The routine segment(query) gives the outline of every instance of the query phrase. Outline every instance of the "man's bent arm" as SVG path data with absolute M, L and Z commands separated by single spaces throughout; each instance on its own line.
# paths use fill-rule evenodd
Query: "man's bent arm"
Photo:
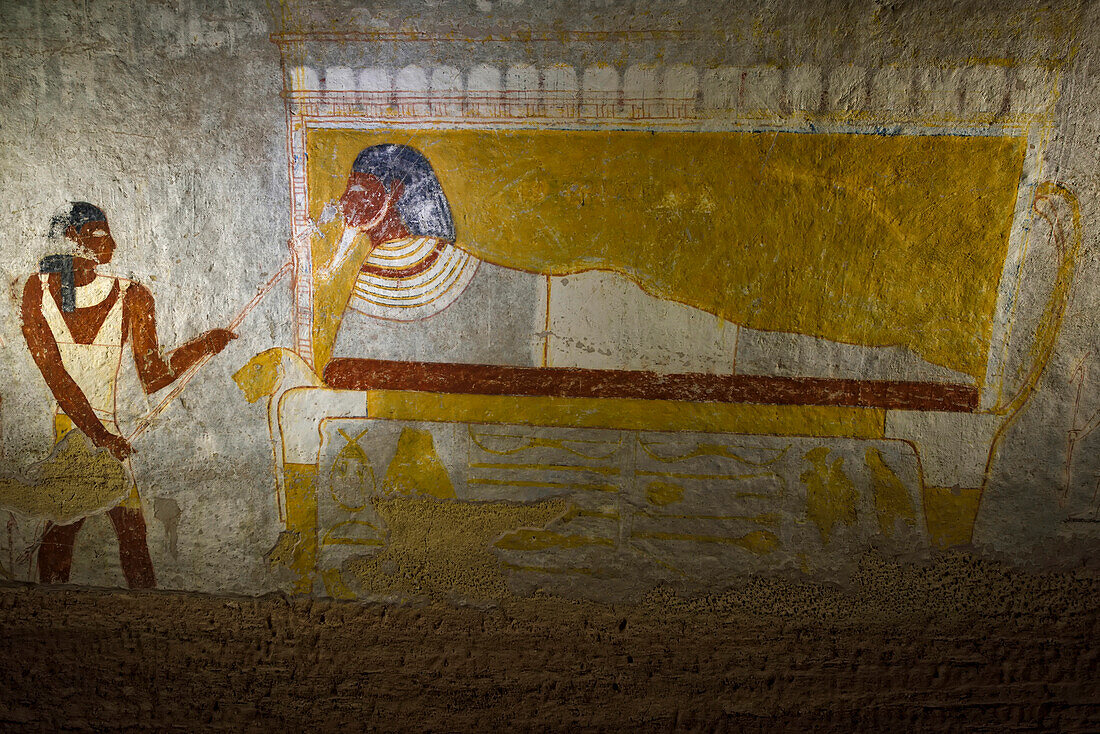
M 117 436 L 109 432 L 95 413 L 83 392 L 65 369 L 54 336 L 42 313 L 41 302 L 43 297 L 52 297 L 49 293 L 44 294 L 38 276 L 32 275 L 25 284 L 21 306 L 22 320 L 22 329 L 27 345 L 36 364 L 63 412 L 72 420 L 74 424 L 98 446 L 109 447 L 117 440 Z
M 155 306 L 152 294 L 144 286 L 133 282 L 126 292 L 124 303 L 124 315 L 132 342 L 132 348 L 139 377 L 146 393 L 153 393 L 172 383 L 183 373 L 207 354 L 215 354 L 221 351 L 232 336 L 230 332 L 220 329 L 209 331 L 174 350 L 165 358 L 161 353 L 156 329 Z

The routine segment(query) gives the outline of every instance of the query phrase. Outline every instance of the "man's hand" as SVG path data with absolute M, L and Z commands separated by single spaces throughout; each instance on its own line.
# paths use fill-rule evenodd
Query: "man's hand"
M 232 340 L 237 338 L 236 334 L 226 329 L 214 329 L 204 333 L 203 338 L 208 352 L 212 355 L 220 353 L 228 344 Z
M 101 447 L 108 449 L 120 462 L 124 460 L 129 456 L 134 453 L 134 448 L 126 439 L 121 436 L 112 434 L 105 440 Z

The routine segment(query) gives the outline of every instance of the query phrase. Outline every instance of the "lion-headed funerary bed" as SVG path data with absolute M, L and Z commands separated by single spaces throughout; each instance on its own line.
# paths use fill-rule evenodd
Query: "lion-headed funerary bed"
M 692 62 L 691 38 L 562 34 L 538 40 L 547 63 L 530 64 L 518 39 L 430 40 L 411 34 L 278 35 L 285 71 L 295 282 L 295 348 L 258 356 L 238 382 L 271 395 L 271 426 L 287 529 L 297 538 L 290 563 L 304 592 L 320 583 L 334 595 L 372 592 L 349 581 L 348 564 L 365 563 L 394 540 L 395 498 L 430 497 L 458 526 L 493 502 L 528 508 L 528 524 L 489 537 L 484 550 L 509 570 L 511 584 L 569 588 L 596 580 L 612 586 L 631 576 L 710 579 L 761 570 L 831 568 L 844 548 L 871 535 L 900 549 L 965 542 L 1002 434 L 1028 399 L 1052 353 L 1080 245 L 1075 199 L 1042 173 L 1059 69 L 1039 63 L 964 68 L 737 65 Z M 357 173 L 386 186 L 377 217 L 400 216 L 401 235 L 382 239 L 348 230 L 342 197 Z

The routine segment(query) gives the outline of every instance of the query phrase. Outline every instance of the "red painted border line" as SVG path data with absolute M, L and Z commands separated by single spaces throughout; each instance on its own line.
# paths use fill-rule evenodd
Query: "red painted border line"
M 324 370 L 325 384 L 336 389 L 362 390 L 377 389 L 492 395 L 650 399 L 699 402 L 842 406 L 905 410 L 971 412 L 978 408 L 978 390 L 973 386 L 927 382 L 743 375 L 716 375 L 700 373 L 664 374 L 645 371 L 606 370 L 394 361 L 352 358 L 333 359 Z

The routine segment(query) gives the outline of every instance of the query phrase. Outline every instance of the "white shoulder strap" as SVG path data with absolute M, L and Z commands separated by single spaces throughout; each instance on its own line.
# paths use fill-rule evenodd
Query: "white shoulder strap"
M 110 346 L 119 346 L 123 343 L 122 328 L 125 296 L 131 281 L 120 278 L 113 278 L 112 291 L 116 283 L 119 289 L 117 298 L 101 324 L 94 340 L 95 343 Z
M 40 310 L 48 325 L 56 341 L 72 342 L 73 338 L 69 328 L 63 317 L 49 288 L 48 274 L 39 273 L 41 299 L 40 304 Z

